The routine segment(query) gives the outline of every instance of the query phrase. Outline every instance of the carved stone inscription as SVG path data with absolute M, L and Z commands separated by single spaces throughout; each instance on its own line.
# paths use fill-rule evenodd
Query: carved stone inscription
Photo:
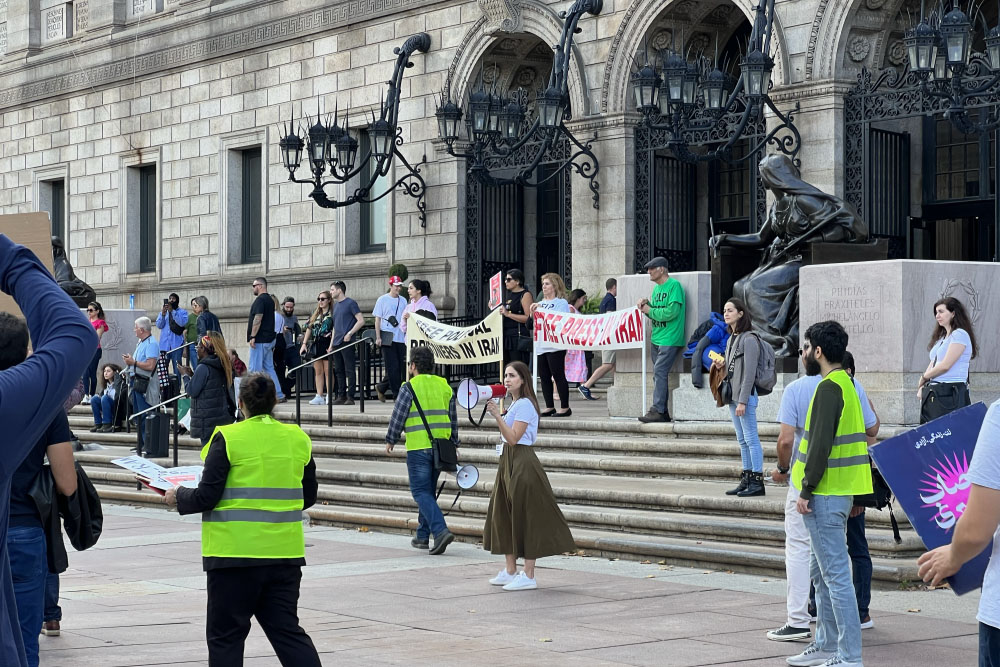
M 89 26 L 89 0 L 77 0 L 74 6 L 74 11 L 76 22 L 76 30 L 86 30 Z
M 820 320 L 834 320 L 842 324 L 849 334 L 863 334 L 884 333 L 884 308 L 883 289 L 881 285 L 855 284 L 829 287 L 822 302 Z
M 0 23 L 0 55 L 5 55 L 7 46 L 7 26 L 6 22 L 2 22 L 4 23 Z
M 64 38 L 66 37 L 66 6 L 61 6 L 47 10 L 44 14 L 44 28 L 46 41 L 52 41 Z

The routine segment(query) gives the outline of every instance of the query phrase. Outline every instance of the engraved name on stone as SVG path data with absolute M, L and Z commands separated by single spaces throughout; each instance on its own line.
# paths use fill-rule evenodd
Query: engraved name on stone
M 0 22 L 6 21 L 8 2 L 8 0 L 0 0 Z
M 77 0 L 74 6 L 74 12 L 77 30 L 84 30 L 88 28 L 89 24 L 89 0 Z
M 5 55 L 7 46 L 7 27 L 5 22 L 0 24 L 0 55 Z
M 884 332 L 884 302 L 882 286 L 860 285 L 848 285 L 830 288 L 822 303 L 819 320 L 834 320 L 842 324 L 849 334 L 868 334 Z
M 65 37 L 65 6 L 48 9 L 45 14 L 45 31 L 46 39 L 51 41 Z

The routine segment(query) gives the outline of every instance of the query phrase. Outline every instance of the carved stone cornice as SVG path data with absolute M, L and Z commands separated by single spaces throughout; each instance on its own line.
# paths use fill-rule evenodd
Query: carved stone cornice
M 127 81 L 178 67 L 202 65 L 208 60 L 323 32 L 402 11 L 426 9 L 429 0 L 334 0 L 325 6 L 285 16 L 276 15 L 284 10 L 284 1 L 265 3 L 271 11 L 263 11 L 259 4 L 251 9 L 241 8 L 198 20 L 199 33 L 205 37 L 181 38 L 178 33 L 188 33 L 193 24 L 187 21 L 177 22 L 176 31 L 171 26 L 148 39 L 152 44 L 142 45 L 144 35 L 140 35 L 138 55 L 123 55 L 122 50 L 111 45 L 95 47 L 86 57 L 78 51 L 61 53 L 59 58 L 48 59 L 43 63 L 5 71 L 2 80 L 15 84 L 0 90 L 0 109 Z M 87 60 L 103 64 L 88 65 Z
M 524 24 L 521 12 L 523 0 L 477 0 L 487 20 L 485 29 L 487 34 L 493 35 L 499 32 L 512 33 L 522 32 Z

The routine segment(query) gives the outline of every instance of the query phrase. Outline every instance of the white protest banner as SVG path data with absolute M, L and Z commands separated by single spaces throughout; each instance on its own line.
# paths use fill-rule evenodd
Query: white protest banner
M 427 346 L 433 351 L 438 364 L 454 365 L 467 364 L 482 364 L 502 361 L 502 317 L 499 310 L 495 310 L 481 322 L 474 326 L 463 328 L 446 325 L 411 313 L 407 325 L 407 343 L 408 351 L 420 346 Z
M 147 486 L 153 490 L 161 493 L 168 489 L 181 486 L 191 488 L 197 488 L 203 469 L 200 465 L 171 468 L 164 468 L 153 462 L 138 456 L 130 456 L 111 460 L 110 462 L 134 473 Z
M 643 317 L 636 306 L 628 309 L 597 315 L 548 311 L 541 309 L 536 310 L 534 317 L 534 341 L 550 349 L 587 349 L 585 350 L 643 348 L 645 343 Z

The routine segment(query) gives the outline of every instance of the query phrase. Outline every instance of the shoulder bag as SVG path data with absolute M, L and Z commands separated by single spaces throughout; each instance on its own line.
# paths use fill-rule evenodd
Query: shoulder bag
M 176 335 L 185 336 L 186 332 L 186 327 L 179 324 L 174 320 L 174 312 L 176 311 L 168 310 L 167 317 L 170 331 Z
M 733 354 L 732 359 L 728 367 L 728 371 L 727 375 L 721 382 L 719 386 L 719 398 L 722 402 L 722 406 L 728 405 L 733 402 L 733 393 L 732 380 L 738 355 L 735 348 L 737 340 L 731 336 L 731 343 L 733 347 Z
M 457 451 L 457 446 L 449 439 L 435 438 L 430 428 L 413 387 L 407 382 L 411 395 L 413 403 L 419 414 L 432 445 L 432 449 L 434 469 L 449 472 L 457 471 L 457 464 L 458 460 Z

